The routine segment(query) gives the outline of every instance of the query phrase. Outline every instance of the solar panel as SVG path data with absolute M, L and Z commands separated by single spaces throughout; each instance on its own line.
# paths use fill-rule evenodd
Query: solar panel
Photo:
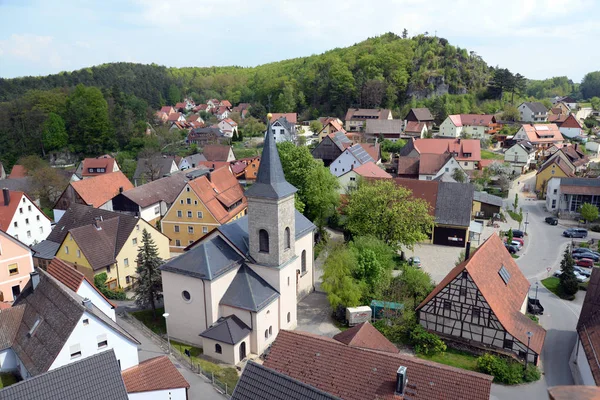
M 503 265 L 502 265 L 498 273 L 500 273 L 499 274 L 505 283 L 506 284 L 508 284 L 508 282 L 510 279 L 510 274 Z
M 359 161 L 362 165 L 363 164 L 369 161 L 374 161 L 371 156 L 367 153 L 363 147 L 358 144 L 353 146 L 349 149 L 352 153 Z

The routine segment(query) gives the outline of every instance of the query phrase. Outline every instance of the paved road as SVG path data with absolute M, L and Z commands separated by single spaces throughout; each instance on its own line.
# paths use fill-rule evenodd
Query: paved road
M 226 398 L 216 391 L 211 384 L 207 382 L 204 378 L 197 375 L 180 364 L 175 358 L 171 357 L 171 360 L 191 386 L 188 392 L 188 400 L 223 400 Z M 141 342 L 138 352 L 140 362 L 158 356 L 164 355 L 168 352 L 158 345 L 125 319 L 118 316 L 117 319 L 119 324 L 139 341 Z

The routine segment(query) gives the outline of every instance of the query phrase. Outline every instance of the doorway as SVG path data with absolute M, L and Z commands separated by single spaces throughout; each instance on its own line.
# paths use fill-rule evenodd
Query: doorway
M 17 298 L 21 291 L 20 286 L 18 285 L 14 286 L 12 288 L 13 302 Z
M 246 358 L 246 342 L 244 341 L 240 344 L 239 351 L 239 361 L 241 361 Z

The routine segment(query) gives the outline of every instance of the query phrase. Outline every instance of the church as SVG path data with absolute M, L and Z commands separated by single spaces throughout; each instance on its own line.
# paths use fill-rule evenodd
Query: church
M 294 203 L 296 188 L 286 181 L 273 135 L 267 133 L 256 181 L 245 193 L 248 202 L 247 215 L 217 228 L 189 246 L 186 252 L 164 264 L 161 270 L 168 333 L 171 338 L 203 348 L 203 354 L 226 363 L 237 364 L 251 354 L 260 356 L 275 339 L 281 329 L 291 330 L 297 327 L 297 305 L 299 300 L 314 290 L 313 267 L 314 224 L 295 209 Z

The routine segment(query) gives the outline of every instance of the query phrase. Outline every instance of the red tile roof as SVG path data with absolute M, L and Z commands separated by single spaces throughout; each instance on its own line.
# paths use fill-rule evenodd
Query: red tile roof
M 435 215 L 435 210 L 437 201 L 438 187 L 439 181 L 427 181 L 414 179 L 396 178 L 394 180 L 396 184 L 405 188 L 411 190 L 413 197 L 425 200 L 429 206 L 429 214 L 433 216 Z
M 523 124 L 522 128 L 527 136 L 527 140 L 533 143 L 548 143 L 561 142 L 563 141 L 563 137 L 559 130 L 558 126 L 555 124 Z
M 570 114 L 560 126 L 562 128 L 577 128 L 582 129 L 582 126 L 577 119 L 573 114 Z
M 185 109 L 186 107 L 186 103 L 184 102 L 179 102 L 178 104 L 177 102 L 174 108 L 177 110 L 180 109 Z
M 373 144 L 371 143 L 360 143 L 360 146 L 370 155 L 373 160 L 378 161 L 381 159 L 380 154 L 380 144 L 378 143 Z M 348 133 L 347 136 L 349 135 Z
M 16 164 L 15 164 L 12 169 L 8 177 L 10 179 L 18 178 L 22 178 L 27 176 L 27 171 L 24 166 Z
M 231 148 L 231 146 L 221 145 L 205 145 L 203 148 L 203 154 L 208 161 L 227 161 L 228 159 Z
M 444 139 L 436 138 L 434 139 L 414 139 L 413 143 L 416 150 L 421 154 L 425 153 L 442 154 L 446 152 L 451 153 L 457 153 L 456 159 L 460 161 L 480 161 L 481 159 L 480 141 L 475 139 Z M 464 153 L 470 153 L 471 155 L 467 157 Z
M 411 121 L 407 121 L 406 126 L 404 130 L 404 132 L 415 133 L 422 133 L 423 129 L 424 128 L 426 124 L 423 122 Z
M 375 350 L 392 353 L 399 353 L 398 348 L 393 344 L 375 328 L 369 323 L 369 322 L 365 322 L 339 333 L 333 337 L 333 339 L 349 346 L 354 347 Z
M 455 126 L 489 126 L 496 121 L 494 115 L 482 114 L 459 114 L 457 115 L 449 115 L 450 120 L 451 119 Z
M 392 176 L 374 163 L 375 162 L 370 161 L 355 168 L 354 167 L 354 171 L 359 175 L 365 178 L 392 178 Z
M 233 107 L 232 106 L 232 104 L 227 100 L 221 100 L 220 104 L 221 106 L 225 106 L 229 108 Z
M 21 199 L 25 192 L 17 191 L 9 191 L 9 203 L 7 207 L 4 202 L 4 198 L 0 196 L 0 230 L 6 231 L 10 228 L 10 224 L 16 211 L 18 207 L 21 202 Z
M 107 173 L 113 172 L 114 167 L 115 159 L 109 156 L 101 156 L 103 157 L 91 158 L 87 158 L 83 160 L 82 171 L 82 176 L 94 176 L 102 174 Z M 94 169 L 100 168 L 104 168 L 106 172 L 89 172 L 90 167 Z
M 489 238 L 473 253 L 471 257 L 454 268 L 446 276 L 416 309 L 419 310 L 437 295 L 451 282 L 464 271 L 467 271 L 473 281 L 506 331 L 526 346 L 528 342 L 527 331 L 533 332 L 530 347 L 537 355 L 541 354 L 546 332 L 541 326 L 531 320 L 520 311 L 528 293 L 530 284 L 504 245 L 499 236 L 494 234 Z M 509 281 L 505 284 L 498 272 L 503 265 L 510 275 Z
M 297 124 L 297 113 L 272 113 L 271 123 L 277 120 L 282 117 L 284 117 L 288 122 L 293 124 Z
M 181 113 L 177 112 L 169 115 L 167 121 L 177 121 L 182 115 Z
M 438 399 L 451 400 L 457 399 L 488 400 L 490 395 L 492 376 L 481 374 L 443 365 L 411 356 L 357 348 L 340 343 L 332 339 L 302 332 L 281 330 L 267 355 L 264 365 L 279 372 L 345 400 L 397 400 L 403 397 L 395 395 L 395 388 L 397 371 L 400 366 L 406 367 L 408 380 L 404 398 L 434 400 Z
M 190 187 L 198 196 L 209 211 L 219 223 L 224 224 L 247 207 L 247 201 L 242 188 L 235 177 L 227 165 L 210 173 L 210 181 L 206 175 L 193 180 L 188 183 Z M 241 204 L 228 211 L 228 208 L 241 200 Z
M 600 384 L 600 362 L 597 357 L 597 353 L 600 349 L 600 270 L 592 267 L 592 272 L 579 318 L 577 326 L 577 330 L 594 379 L 597 385 Z
M 433 175 L 437 174 L 440 170 L 452 157 L 449 153 L 439 154 L 429 154 L 425 153 L 420 155 L 419 168 L 419 175 Z
M 118 194 L 120 186 L 125 191 L 135 188 L 121 171 L 114 172 L 103 174 L 91 178 L 69 183 L 72 187 L 87 205 L 92 205 L 97 208 L 101 206 Z
M 391 110 L 387 109 L 370 109 L 348 108 L 345 118 L 345 121 L 354 120 L 363 120 L 367 117 L 375 117 L 378 119 L 389 119 L 391 114 Z
M 168 115 L 174 112 L 174 110 L 172 106 L 163 106 L 160 111 L 166 113 Z
M 159 356 L 141 362 L 136 366 L 127 369 L 122 372 L 122 376 L 128 393 L 134 393 L 174 389 L 184 388 L 188 389 L 190 385 L 167 356 Z
M 600 400 L 600 388 L 596 386 L 580 386 L 572 385 L 566 386 L 555 386 L 548 389 L 548 392 L 550 400 Z
M 58 258 L 54 257 L 49 264 L 46 271 L 52 276 L 73 291 L 77 292 L 83 281 L 87 281 L 96 292 L 102 297 L 114 308 L 117 306 L 107 298 L 95 287 L 93 283 L 86 278 L 83 273 L 75 269 L 74 265 Z

